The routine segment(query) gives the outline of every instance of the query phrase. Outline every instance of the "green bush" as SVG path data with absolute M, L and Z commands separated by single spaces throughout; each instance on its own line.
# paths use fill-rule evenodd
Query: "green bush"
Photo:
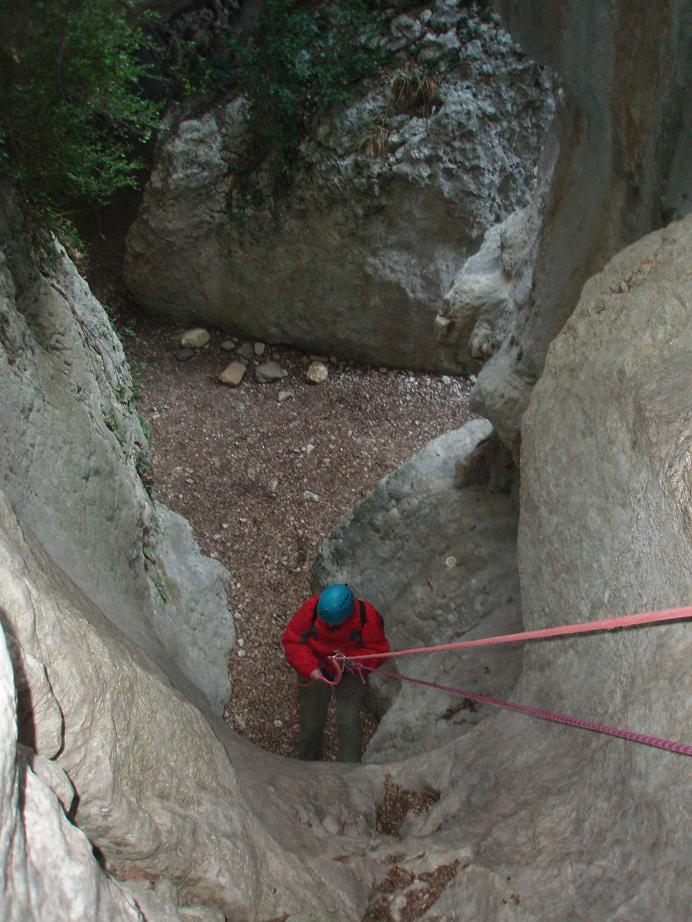
M 276 186 L 288 185 L 299 146 L 313 121 L 335 107 L 347 104 L 357 96 L 359 82 L 378 73 L 390 56 L 380 48 L 378 39 L 383 30 L 380 4 L 371 0 L 341 0 L 316 4 L 305 0 L 267 0 L 249 33 L 230 41 L 216 55 L 207 72 L 209 83 L 242 92 L 249 101 L 247 120 L 251 139 L 251 147 L 244 161 L 236 165 L 239 173 L 248 175 L 264 162 L 269 166 Z
M 141 97 L 138 87 L 147 70 L 140 57 L 145 41 L 141 30 L 133 21 L 131 0 L 0 0 L 0 158 L 5 160 L 26 197 L 54 217 L 81 200 L 104 202 L 121 187 L 135 186 L 142 165 L 133 152 L 137 145 L 149 140 L 158 123 L 157 105 Z

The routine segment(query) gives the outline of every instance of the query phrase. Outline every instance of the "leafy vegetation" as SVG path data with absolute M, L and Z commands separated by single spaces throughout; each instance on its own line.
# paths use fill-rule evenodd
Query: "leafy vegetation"
M 40 206 L 44 214 L 56 220 L 74 203 L 84 200 L 104 202 L 119 188 L 136 185 L 141 163 L 133 152 L 136 146 L 149 140 L 158 123 L 158 106 L 140 95 L 139 84 L 148 71 L 139 56 L 147 41 L 131 16 L 133 0 L 0 0 L 0 154 L 28 200 Z
M 233 87 L 248 99 L 247 121 L 251 142 L 247 155 L 237 166 L 239 173 L 247 177 L 261 164 L 266 164 L 275 187 L 289 185 L 299 146 L 312 122 L 335 107 L 347 104 L 355 98 L 359 82 L 376 74 L 390 57 L 378 44 L 382 28 L 379 3 L 366 0 L 341 0 L 316 4 L 302 0 L 267 0 L 250 33 L 236 37 L 219 50 L 208 72 L 207 79 L 215 84 Z
M 225 33 L 208 54 L 201 55 L 192 42 L 172 39 L 166 47 L 162 23 L 145 18 L 133 0 L 0 0 L 0 167 L 4 161 L 27 198 L 58 226 L 67 212 L 87 202 L 106 203 L 119 188 L 136 186 L 143 165 L 138 154 L 157 128 L 160 110 L 166 98 L 181 98 L 201 91 L 208 95 L 240 93 L 247 99 L 248 149 L 235 165 L 245 199 L 259 192 L 252 176 L 261 165 L 272 191 L 289 187 L 301 142 L 316 119 L 356 98 L 360 82 L 379 73 L 392 56 L 380 43 L 385 30 L 380 0 L 266 0 L 248 30 L 241 34 Z M 382 150 L 382 138 L 370 139 L 374 150 Z M 426 86 L 417 94 L 425 98 Z

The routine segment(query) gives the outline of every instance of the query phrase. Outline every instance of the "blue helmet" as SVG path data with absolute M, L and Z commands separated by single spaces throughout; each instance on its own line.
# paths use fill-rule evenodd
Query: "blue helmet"
M 331 584 L 324 589 L 319 597 L 317 611 L 319 619 L 329 625 L 337 625 L 347 620 L 354 610 L 355 606 L 354 594 L 346 584 Z

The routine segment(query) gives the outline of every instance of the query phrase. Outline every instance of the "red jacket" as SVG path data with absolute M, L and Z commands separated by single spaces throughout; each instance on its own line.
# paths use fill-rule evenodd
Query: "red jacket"
M 287 660 L 302 677 L 308 678 L 313 670 L 325 666 L 327 657 L 337 651 L 342 652 L 346 657 L 374 653 L 386 653 L 389 649 L 389 644 L 385 635 L 382 616 L 369 602 L 363 602 L 366 622 L 362 625 L 361 602 L 356 599 L 355 610 L 346 621 L 332 629 L 316 616 L 316 607 L 319 596 L 314 596 L 303 604 L 290 619 L 283 636 L 282 642 Z M 385 657 L 362 661 L 369 666 L 375 669 L 384 662 Z

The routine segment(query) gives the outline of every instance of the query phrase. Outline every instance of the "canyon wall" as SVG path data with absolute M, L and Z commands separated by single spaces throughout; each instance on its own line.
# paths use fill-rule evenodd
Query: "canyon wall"
M 220 713 L 228 697 L 227 656 L 235 637 L 224 594 L 228 575 L 218 562 L 201 556 L 188 523 L 150 498 L 144 485 L 150 475 L 148 445 L 136 409 L 136 389 L 121 346 L 105 312 L 61 246 L 48 236 L 34 246 L 13 193 L 5 186 L 0 191 L 0 384 L 4 405 L 0 421 L 0 485 L 25 523 L 37 534 L 51 556 L 133 641 L 161 666 L 175 685 Z
M 491 420 L 505 442 L 519 455 L 521 419 L 533 386 L 541 373 L 548 346 L 574 309 L 584 282 L 620 249 L 650 231 L 689 212 L 692 190 L 688 59 L 692 50 L 692 17 L 687 3 L 677 0 L 654 5 L 622 0 L 546 3 L 541 0 L 517 3 L 501 0 L 496 5 L 516 41 L 536 59 L 556 69 L 564 90 L 552 134 L 550 159 L 556 157 L 531 266 L 532 283 L 516 301 L 514 323 L 490 361 L 482 368 L 474 397 L 475 409 Z

